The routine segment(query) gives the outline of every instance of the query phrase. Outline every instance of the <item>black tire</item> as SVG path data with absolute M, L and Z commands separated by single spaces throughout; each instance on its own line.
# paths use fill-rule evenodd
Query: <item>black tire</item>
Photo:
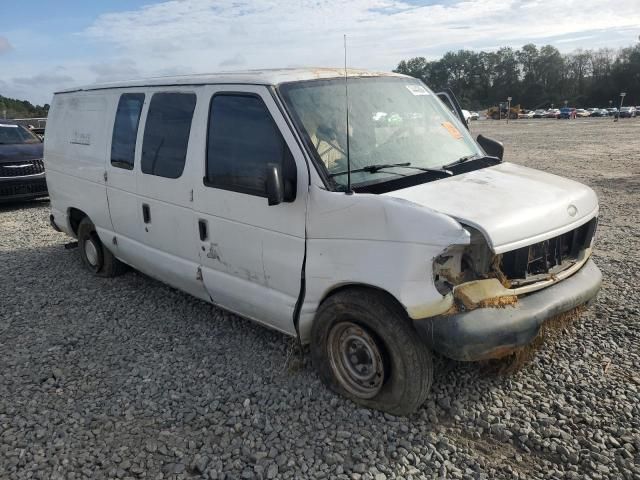
M 319 307 L 312 329 L 311 354 L 313 362 L 323 382 L 336 392 L 366 407 L 398 415 L 407 415 L 418 409 L 425 401 L 430 391 L 433 378 L 432 356 L 427 347 L 422 343 L 405 312 L 392 297 L 383 292 L 365 288 L 354 288 L 338 292 L 325 300 Z M 368 365 L 368 357 L 372 358 L 371 367 L 365 366 L 363 371 L 353 366 L 353 358 L 365 358 L 364 364 Z M 383 368 L 382 379 L 380 374 L 372 375 L 372 370 L 377 370 L 381 357 Z M 364 381 L 360 378 L 356 379 L 362 371 L 371 376 Z M 377 350 L 370 345 L 372 339 L 375 344 Z M 365 347 L 353 349 L 361 344 Z
M 95 227 L 88 217 L 84 217 L 79 225 L 77 234 L 79 251 L 82 261 L 86 268 L 97 276 L 106 277 L 114 277 L 120 275 L 126 271 L 126 265 L 119 261 L 103 244 L 100 240 L 95 230 Z

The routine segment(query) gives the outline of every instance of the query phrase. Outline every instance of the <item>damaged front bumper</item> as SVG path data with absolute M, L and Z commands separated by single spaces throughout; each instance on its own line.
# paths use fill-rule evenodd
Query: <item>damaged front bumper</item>
M 434 350 L 452 359 L 463 361 L 473 361 L 504 356 L 528 344 L 537 336 L 541 326 L 545 321 L 585 304 L 594 299 L 601 286 L 602 276 L 600 270 L 590 258 L 580 269 L 569 277 L 546 288 L 518 297 L 516 302 L 503 308 L 482 307 L 467 311 L 412 321 L 425 342 Z

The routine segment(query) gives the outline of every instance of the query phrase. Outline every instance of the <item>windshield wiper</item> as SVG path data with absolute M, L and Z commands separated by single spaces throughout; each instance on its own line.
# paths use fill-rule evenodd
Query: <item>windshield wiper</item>
M 453 176 L 452 172 L 443 168 L 434 168 L 411 166 L 411 162 L 402 162 L 404 163 L 386 164 L 375 164 L 360 168 L 351 170 L 351 173 L 361 172 L 376 173 L 381 170 L 391 168 L 407 168 L 425 172 L 441 174 L 447 176 Z M 333 177 L 347 174 L 348 170 L 329 174 L 330 177 Z
M 443 165 L 442 168 L 445 169 L 464 163 L 471 160 L 482 159 L 490 159 L 499 162 L 501 161 L 496 157 L 489 156 L 478 154 L 473 154 L 471 155 L 464 156 L 450 163 Z
M 473 159 L 480 157 L 481 156 L 477 154 L 473 154 L 471 155 L 464 156 L 459 159 L 442 166 L 444 167 L 441 168 L 447 168 L 455 166 L 466 162 Z

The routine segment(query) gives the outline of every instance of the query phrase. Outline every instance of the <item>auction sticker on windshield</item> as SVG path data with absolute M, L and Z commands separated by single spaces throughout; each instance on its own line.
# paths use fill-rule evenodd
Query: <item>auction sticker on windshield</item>
M 420 85 L 416 85 L 410 84 L 411 85 L 406 85 L 406 88 L 414 95 L 429 95 L 429 94 L 428 90 L 424 87 Z
M 443 122 L 442 125 L 451 135 L 454 139 L 460 139 L 462 138 L 462 134 L 460 132 L 452 123 L 448 122 Z

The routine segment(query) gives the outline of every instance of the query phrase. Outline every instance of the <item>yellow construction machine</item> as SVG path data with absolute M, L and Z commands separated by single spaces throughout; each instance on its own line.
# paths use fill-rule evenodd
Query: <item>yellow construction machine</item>
M 487 110 L 487 117 L 496 120 L 502 119 L 506 119 L 508 114 L 508 119 L 518 119 L 518 115 L 521 110 L 521 105 L 511 105 L 510 111 L 508 108 L 506 103 L 501 103 L 500 106 L 496 106 L 492 107 Z

